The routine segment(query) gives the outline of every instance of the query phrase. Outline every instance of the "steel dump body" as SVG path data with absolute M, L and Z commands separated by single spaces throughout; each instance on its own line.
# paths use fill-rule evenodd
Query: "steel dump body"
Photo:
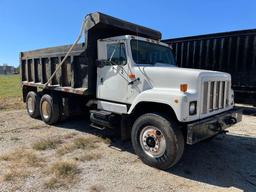
M 21 67 L 22 81 L 23 85 L 32 86 L 43 86 L 49 79 L 52 74 L 55 70 L 58 65 L 64 57 L 70 46 L 59 46 L 61 47 L 56 47 L 26 52 L 21 53 Z M 49 89 L 52 89 L 80 94 L 85 94 L 88 89 L 88 65 L 86 62 L 84 54 L 85 54 L 85 49 L 83 44 L 79 44 L 73 50 L 70 55 L 62 66 L 61 70 L 59 70 L 50 83 Z
M 195 68 L 227 72 L 232 75 L 232 86 L 235 92 L 235 101 L 239 103 L 251 104 L 256 105 L 256 79 L 255 75 L 256 67 L 256 29 L 251 30 L 247 30 L 213 34 L 194 36 L 163 40 L 166 43 L 172 45 L 178 66 L 188 68 Z
M 161 33 L 157 31 L 125 21 L 97 12 L 88 15 L 85 19 L 85 43 L 76 45 L 75 47 L 65 62 L 47 87 L 47 89 L 50 89 L 84 95 L 95 95 L 96 91 L 96 70 L 97 48 L 97 40 L 100 39 L 122 35 L 136 35 L 157 40 L 161 40 Z M 71 46 L 70 45 L 48 48 L 25 52 L 21 52 L 20 56 L 21 72 L 22 82 L 23 86 L 27 86 L 42 87 L 49 79 L 56 69 L 57 67 L 68 51 Z

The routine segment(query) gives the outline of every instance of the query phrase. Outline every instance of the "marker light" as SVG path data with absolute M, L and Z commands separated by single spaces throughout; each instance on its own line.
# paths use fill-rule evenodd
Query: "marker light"
M 135 74 L 131 73 L 129 73 L 128 76 L 130 79 L 134 79 L 136 77 Z
M 188 89 L 188 84 L 180 84 L 180 91 L 182 92 L 186 92 Z

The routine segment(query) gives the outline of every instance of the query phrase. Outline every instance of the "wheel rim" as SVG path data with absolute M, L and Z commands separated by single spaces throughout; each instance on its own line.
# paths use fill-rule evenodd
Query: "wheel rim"
M 47 101 L 43 101 L 42 104 L 42 114 L 44 118 L 44 119 L 48 119 L 50 114 L 50 106 L 48 102 Z
M 152 126 L 147 126 L 143 128 L 140 134 L 140 144 L 143 150 L 148 156 L 153 157 L 155 158 L 160 157 L 165 153 L 166 149 L 166 141 L 165 137 L 161 131 L 156 127 Z
M 33 113 L 34 111 L 34 105 L 33 98 L 31 97 L 29 97 L 27 103 L 29 113 Z

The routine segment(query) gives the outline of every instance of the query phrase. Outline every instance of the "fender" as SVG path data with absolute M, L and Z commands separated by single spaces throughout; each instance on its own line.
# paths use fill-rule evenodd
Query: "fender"
M 179 90 L 175 89 L 166 89 L 158 88 L 154 88 L 142 92 L 134 99 L 130 108 L 127 114 L 131 114 L 133 110 L 136 106 L 138 104 L 141 102 L 151 102 L 165 104 L 169 105 L 173 110 L 175 113 L 178 120 L 182 122 L 186 121 L 188 117 L 188 110 L 184 110 L 184 109 L 188 109 L 188 99 L 186 95 Z

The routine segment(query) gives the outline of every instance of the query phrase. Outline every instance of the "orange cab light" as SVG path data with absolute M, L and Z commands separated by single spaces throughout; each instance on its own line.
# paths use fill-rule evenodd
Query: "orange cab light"
M 128 76 L 130 79 L 134 79 L 136 77 L 135 74 L 131 73 L 129 73 Z
M 180 84 L 180 91 L 185 92 L 188 90 L 188 84 Z

